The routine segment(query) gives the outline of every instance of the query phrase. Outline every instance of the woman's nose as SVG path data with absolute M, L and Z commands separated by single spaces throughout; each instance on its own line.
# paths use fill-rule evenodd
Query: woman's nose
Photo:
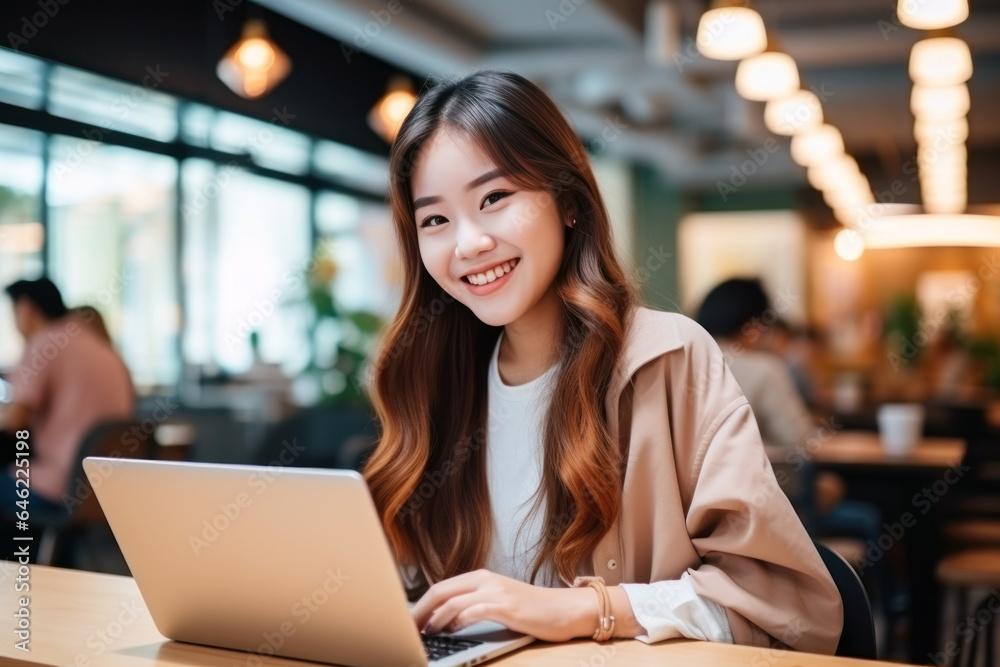
M 458 226 L 458 233 L 455 252 L 457 258 L 461 259 L 474 257 L 484 251 L 491 249 L 494 244 L 492 237 L 484 232 L 483 229 L 473 222 L 469 221 L 459 221 Z

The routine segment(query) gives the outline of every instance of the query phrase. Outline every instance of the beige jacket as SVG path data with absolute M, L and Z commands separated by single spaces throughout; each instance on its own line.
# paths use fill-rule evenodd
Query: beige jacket
M 641 306 L 635 309 L 622 364 L 606 396 L 606 413 L 620 415 L 609 427 L 628 456 L 620 517 L 595 550 L 589 567 L 578 574 L 600 574 L 609 585 L 676 579 L 689 570 L 696 593 L 725 607 L 735 643 L 765 647 L 790 647 L 801 651 L 834 654 L 843 625 L 843 607 L 837 588 L 771 470 L 753 413 L 714 339 L 697 323 L 681 314 L 658 311 Z M 429 581 L 424 571 L 420 589 Z

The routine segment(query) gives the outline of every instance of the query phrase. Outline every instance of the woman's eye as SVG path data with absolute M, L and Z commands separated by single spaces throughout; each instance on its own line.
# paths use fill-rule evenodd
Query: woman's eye
M 421 228 L 431 226 L 440 226 L 438 225 L 430 225 L 431 221 L 439 220 L 446 221 L 442 216 L 431 216 L 423 221 L 420 226 Z
M 488 194 L 483 201 L 483 206 L 490 205 L 503 198 L 513 193 L 503 191 L 499 191 Z

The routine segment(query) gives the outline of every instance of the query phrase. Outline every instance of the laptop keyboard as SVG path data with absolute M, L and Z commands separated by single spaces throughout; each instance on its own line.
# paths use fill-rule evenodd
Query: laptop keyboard
M 436 660 L 446 657 L 463 650 L 482 644 L 482 641 L 462 638 L 457 638 L 444 635 L 420 635 L 429 661 Z

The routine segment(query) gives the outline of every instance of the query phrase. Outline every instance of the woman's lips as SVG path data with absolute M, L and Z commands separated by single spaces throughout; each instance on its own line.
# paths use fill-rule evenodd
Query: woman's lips
M 520 264 L 521 260 L 518 258 L 514 263 L 512 268 L 502 276 L 497 278 L 492 282 L 488 282 L 481 285 L 474 285 L 464 280 L 462 281 L 473 295 L 480 296 L 484 296 L 493 293 L 505 285 L 509 281 L 512 274 Z

